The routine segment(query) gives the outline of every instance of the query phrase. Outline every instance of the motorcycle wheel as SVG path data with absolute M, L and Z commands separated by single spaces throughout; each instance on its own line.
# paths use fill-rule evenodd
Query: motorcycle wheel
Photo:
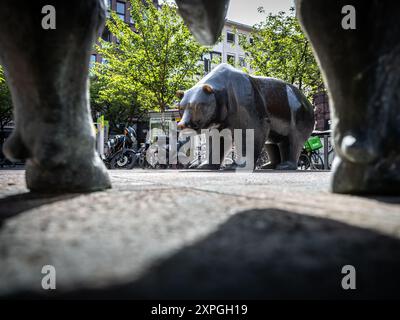
M 137 158 L 135 153 L 131 151 L 125 151 L 123 154 L 122 151 L 121 151 L 116 154 L 113 157 L 110 162 L 110 168 L 113 169 L 132 169 L 134 166 L 136 162 Z
M 146 160 L 145 157 L 141 156 L 140 155 L 138 162 L 139 167 L 143 169 L 149 168 L 148 167 L 148 165 Z

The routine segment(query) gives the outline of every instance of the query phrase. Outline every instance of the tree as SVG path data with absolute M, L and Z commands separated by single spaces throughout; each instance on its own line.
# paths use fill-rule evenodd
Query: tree
M 308 40 L 305 36 L 295 16 L 295 9 L 291 8 L 289 14 L 282 12 L 267 15 L 265 21 L 255 25 L 251 37 L 253 39 L 252 43 L 243 37 L 239 36 L 240 42 L 245 51 L 249 53 L 248 61 L 257 75 L 268 76 L 278 78 L 295 85 L 305 93 L 309 97 L 324 88 L 321 73 L 313 54 L 311 46 Z M 260 6 L 259 13 L 265 13 L 264 9 Z
M 129 124 L 133 118 L 141 118 L 144 114 L 143 109 L 138 106 L 134 95 L 130 92 L 125 92 L 124 87 L 108 86 L 103 77 L 99 79 L 97 76 L 91 76 L 90 83 L 90 95 L 92 116 L 95 120 L 98 114 L 104 115 L 105 119 L 109 121 L 111 128 L 115 128 L 120 124 Z
M 5 126 L 11 122 L 13 118 L 12 100 L 10 91 L 6 82 L 4 72 L 1 66 L 0 67 L 0 132 L 2 133 Z
M 175 95 L 177 90 L 191 87 L 196 81 L 196 75 L 202 75 L 202 66 L 199 62 L 203 54 L 207 52 L 207 48 L 200 45 L 194 39 L 178 14 L 176 6 L 172 4 L 164 5 L 160 8 L 156 8 L 150 2 L 139 0 L 131 0 L 131 16 L 134 23 L 130 26 L 122 21 L 115 13 L 111 13 L 111 18 L 107 21 L 106 26 L 111 33 L 118 39 L 117 43 L 112 43 L 101 40 L 97 49 L 107 63 L 97 64 L 93 71 L 102 88 L 98 91 L 99 100 L 108 101 L 119 101 L 120 105 L 130 106 L 133 100 L 137 102 L 136 106 L 143 110 L 154 110 L 163 111 L 175 101 Z
M 5 78 L 3 70 L 1 66 L 0 67 L 0 84 L 2 84 L 5 80 Z

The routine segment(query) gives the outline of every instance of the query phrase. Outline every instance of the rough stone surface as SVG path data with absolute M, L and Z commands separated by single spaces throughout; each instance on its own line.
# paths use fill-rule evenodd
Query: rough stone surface
M 29 193 L 24 185 L 24 170 L 0 171 L 0 297 L 85 298 L 265 298 L 370 298 L 399 297 L 398 288 L 400 281 L 400 198 L 365 198 L 328 193 L 330 172 L 285 172 L 263 171 L 252 173 L 153 170 L 109 171 L 114 189 L 88 194 L 42 195 Z M 341 287 L 341 267 L 353 264 L 357 271 L 357 291 L 344 291 Z M 52 291 L 41 290 L 41 267 L 49 264 L 55 266 L 57 273 L 57 289 Z

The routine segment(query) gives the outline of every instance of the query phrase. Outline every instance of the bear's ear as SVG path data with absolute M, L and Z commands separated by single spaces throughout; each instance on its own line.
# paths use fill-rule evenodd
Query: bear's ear
M 208 84 L 204 84 L 203 87 L 203 91 L 208 94 L 210 94 L 214 93 L 214 90 L 212 86 Z
M 183 90 L 179 90 L 176 92 L 176 96 L 180 99 L 182 99 L 184 96 L 184 91 Z

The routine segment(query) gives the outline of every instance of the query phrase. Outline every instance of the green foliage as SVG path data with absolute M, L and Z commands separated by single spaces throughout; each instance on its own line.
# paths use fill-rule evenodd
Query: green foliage
M 13 116 L 12 107 L 12 103 L 11 94 L 9 90 L 8 86 L 5 80 L 5 77 L 4 72 L 1 66 L 0 67 L 0 130 L 2 130 L 3 129 L 5 125 L 9 124 L 12 120 Z
M 0 84 L 1 84 L 6 81 L 5 80 L 4 72 L 1 66 L 0 67 Z
M 296 17 L 294 8 L 291 8 L 289 14 L 282 12 L 267 15 L 264 21 L 254 26 L 255 29 L 251 36 L 254 39 L 253 44 L 243 38 L 239 40 L 241 45 L 249 55 L 248 61 L 257 75 L 273 77 L 281 79 L 297 86 L 309 97 L 313 94 L 323 89 L 323 82 L 319 68 L 313 55 L 310 43 L 303 33 Z M 264 13 L 264 9 L 260 6 L 259 12 Z
M 95 76 L 91 77 L 90 93 L 92 117 L 96 119 L 98 114 L 105 116 L 105 119 L 109 121 L 112 128 L 116 128 L 118 124 L 128 124 L 132 118 L 139 118 L 143 115 L 140 108 L 137 105 L 134 94 L 125 92 L 124 91 L 122 86 L 118 91 L 118 87 L 114 88 L 113 93 L 112 91 L 104 80 L 104 78 L 99 78 Z
M 176 90 L 188 88 L 196 82 L 196 75 L 202 75 L 202 67 L 199 61 L 207 49 L 196 42 L 178 14 L 176 5 L 164 5 L 159 9 L 149 3 L 144 3 L 140 0 L 131 0 L 131 15 L 134 22 L 133 28 L 119 19 L 113 12 L 106 25 L 109 31 L 118 39 L 117 43 L 112 43 L 101 40 L 97 50 L 108 63 L 96 64 L 92 72 L 96 79 L 98 88 L 92 100 L 95 106 L 105 103 L 117 107 L 123 106 L 130 107 L 134 105 L 138 113 L 148 110 L 156 110 L 163 111 L 176 100 L 175 96 Z

